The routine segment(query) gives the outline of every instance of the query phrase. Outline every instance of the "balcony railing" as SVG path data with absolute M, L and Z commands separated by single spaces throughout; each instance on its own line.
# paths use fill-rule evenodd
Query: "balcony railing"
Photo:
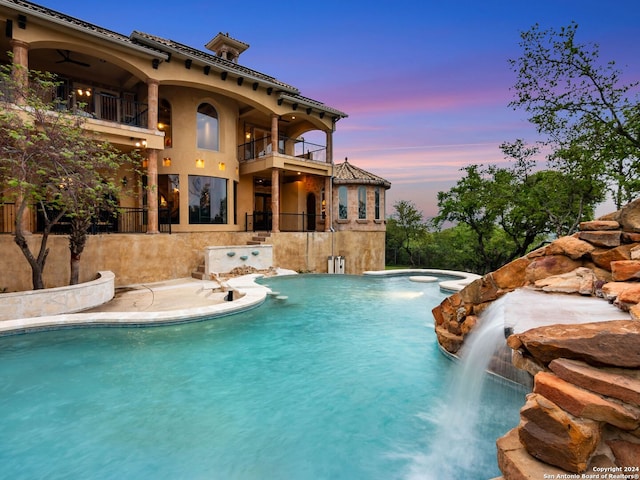
M 88 231 L 89 234 L 129 233 L 147 233 L 147 226 L 148 210 L 144 208 L 119 207 L 115 213 L 97 214 Z M 11 203 L 0 204 L 0 234 L 15 234 L 15 204 Z M 171 213 L 169 209 L 161 208 L 158 212 L 158 228 L 161 233 L 171 233 Z M 70 222 L 63 217 L 62 221 L 55 224 L 51 230 L 51 234 L 70 234 Z M 28 226 L 30 230 L 36 233 L 43 231 L 43 222 L 41 216 L 33 214 Z
M 54 102 L 58 111 L 71 111 L 76 114 L 91 118 L 108 121 L 131 126 L 146 128 L 147 126 L 148 105 L 144 103 L 138 102 L 126 96 L 121 97 L 116 95 L 102 92 L 98 92 L 88 95 L 85 92 L 89 90 L 84 90 L 82 96 L 76 91 L 62 85 L 58 90 L 59 97 Z
M 51 90 L 41 93 L 44 102 L 51 104 L 54 110 L 62 112 L 71 112 L 80 116 L 113 122 L 125 125 L 147 128 L 148 122 L 148 104 L 135 101 L 133 95 L 125 92 L 121 95 L 102 92 L 89 88 L 73 90 L 69 85 L 61 84 Z M 0 93 L 5 100 L 11 101 L 16 95 L 10 84 L 0 82 Z
M 284 232 L 305 232 L 318 230 L 316 222 L 320 216 L 303 212 L 301 213 L 279 213 L 279 231 Z M 261 212 L 255 211 L 245 215 L 245 231 L 268 231 L 272 230 L 273 216 L 272 212 Z
M 326 162 L 326 147 L 305 141 L 302 137 L 294 139 L 281 136 L 278 143 L 278 153 L 303 159 Z M 265 156 L 272 153 L 271 137 L 267 136 L 260 139 L 253 140 L 238 146 L 238 158 L 241 162 Z

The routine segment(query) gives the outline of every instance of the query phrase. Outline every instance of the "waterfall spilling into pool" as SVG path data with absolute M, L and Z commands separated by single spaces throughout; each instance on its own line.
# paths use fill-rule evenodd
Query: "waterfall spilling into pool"
M 517 411 L 496 412 L 495 406 L 516 399 L 523 399 L 524 389 L 488 373 L 489 368 L 499 362 L 506 346 L 505 331 L 504 303 L 495 301 L 480 316 L 479 323 L 466 340 L 459 354 L 459 358 L 449 376 L 450 380 L 443 390 L 443 395 L 425 415 L 426 420 L 433 425 L 432 439 L 425 454 L 416 456 L 409 478 L 413 480 L 459 479 L 490 478 L 491 465 L 486 456 L 487 440 L 495 441 L 498 437 L 487 439 L 492 424 L 496 422 L 496 415 L 504 415 L 505 419 L 511 418 L 513 426 L 518 423 Z M 477 472 L 488 472 L 483 478 Z

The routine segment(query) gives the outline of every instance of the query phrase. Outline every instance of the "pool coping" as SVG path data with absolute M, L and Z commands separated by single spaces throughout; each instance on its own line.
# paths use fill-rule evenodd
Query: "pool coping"
M 12 335 L 37 331 L 87 327 L 136 327 L 166 325 L 198 321 L 209 318 L 229 315 L 254 308 L 262 304 L 272 291 L 267 287 L 258 284 L 254 281 L 265 276 L 261 274 L 252 274 L 229 279 L 225 282 L 228 287 L 240 293 L 237 298 L 232 301 L 217 302 L 206 306 L 190 307 L 186 306 L 172 310 L 158 311 L 116 311 L 102 312 L 98 311 L 69 313 L 35 317 L 30 317 L 0 321 L 0 336 Z M 159 287 L 156 292 L 163 289 Z
M 436 269 L 398 269 L 394 270 L 366 271 L 362 275 L 379 276 L 394 276 L 419 275 L 443 275 L 455 277 L 454 279 L 446 280 L 439 282 L 439 286 L 442 291 L 454 293 L 459 291 L 469 284 L 482 277 L 479 275 L 467 272 Z

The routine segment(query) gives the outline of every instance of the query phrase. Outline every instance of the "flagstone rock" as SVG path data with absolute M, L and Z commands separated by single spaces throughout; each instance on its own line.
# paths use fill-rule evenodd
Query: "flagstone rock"
M 629 320 L 613 320 L 579 324 L 553 325 L 534 328 L 522 333 L 513 335 L 508 339 L 508 343 L 512 348 L 519 343 L 534 358 L 546 365 L 556 358 L 567 358 L 581 360 L 594 365 L 634 368 L 640 368 L 640 322 Z M 517 336 L 517 341 L 511 339 Z
M 631 307 L 640 303 L 640 283 L 637 283 L 621 291 L 615 301 L 616 306 L 627 312 Z
M 633 245 L 630 250 L 630 254 L 631 260 L 640 260 L 640 245 Z
M 562 237 L 556 240 L 546 247 L 545 251 L 545 255 L 564 255 L 574 260 L 581 258 L 596 249 L 593 245 L 585 241 L 579 239 L 573 236 L 565 236 L 567 237 Z
M 632 232 L 640 232 L 640 198 L 639 198 L 622 207 L 619 212 L 617 219 L 616 219 L 620 224 L 623 231 Z
M 629 313 L 630 313 L 632 319 L 636 321 L 640 321 L 640 304 L 634 306 L 629 309 Z
M 640 467 L 640 443 L 636 443 L 623 440 L 610 440 L 605 443 L 611 448 L 616 461 L 616 465 L 623 467 Z M 632 474 L 639 474 L 640 472 L 636 471 Z
M 524 285 L 526 280 L 525 275 L 526 269 L 529 265 L 532 262 L 524 256 L 511 262 L 502 267 L 491 274 L 494 283 L 498 289 L 510 291 L 520 287 Z
M 617 368 L 595 368 L 584 362 L 562 358 L 554 360 L 549 364 L 549 369 L 560 378 L 573 384 L 605 396 L 615 398 L 630 404 L 640 406 L 640 371 L 636 370 Z
M 452 333 L 447 329 L 441 326 L 436 326 L 435 330 L 439 344 L 447 351 L 455 354 L 459 350 L 461 346 L 463 341 L 463 337 Z
M 609 282 L 601 286 L 601 293 L 604 299 L 608 300 L 609 302 L 613 302 L 622 292 L 637 285 L 635 282 Z
M 588 268 L 580 267 L 570 272 L 563 274 L 551 276 L 544 279 L 538 280 L 534 283 L 535 287 L 549 293 L 576 293 L 582 295 L 593 295 L 595 292 L 595 287 L 597 279 L 594 272 Z
M 621 237 L 622 242 L 625 243 L 639 243 L 640 241 L 640 233 L 626 232 L 623 231 Z
M 504 480 L 537 480 L 547 478 L 562 478 L 558 475 L 566 474 L 567 471 L 550 465 L 539 460 L 530 455 L 524 446 L 520 441 L 518 434 L 518 428 L 514 428 L 501 437 L 496 441 L 498 465 L 503 475 Z
M 608 423 L 624 430 L 634 430 L 640 426 L 640 410 L 628 404 L 621 404 L 574 385 L 551 373 L 541 372 L 534 378 L 534 392 L 543 396 L 567 412 L 575 416 Z
M 623 260 L 631 260 L 631 250 L 634 245 L 622 245 L 615 248 L 606 249 L 604 248 L 597 248 L 590 252 L 590 256 L 592 260 L 597 266 L 606 270 L 611 271 L 611 262 Z
M 495 300 L 501 296 L 504 292 L 500 293 L 499 289 L 490 275 L 487 275 L 475 280 L 460 291 L 461 298 L 464 303 L 473 304 L 478 304 Z
M 611 269 L 614 281 L 624 281 L 632 279 L 636 280 L 640 280 L 640 260 L 624 260 L 620 261 L 615 261 L 611 262 Z
M 582 231 L 600 231 L 615 230 L 620 229 L 620 225 L 617 221 L 613 220 L 594 220 L 592 221 L 581 222 L 579 225 L 579 229 Z
M 582 231 L 578 233 L 578 238 L 590 243 L 595 246 L 606 247 L 615 247 L 621 244 L 621 231 Z
M 533 284 L 535 281 L 546 278 L 553 275 L 557 275 L 570 272 L 582 266 L 581 262 L 574 260 L 562 255 L 552 255 L 534 259 L 525 270 L 525 277 L 527 282 Z
M 559 407 L 541 395 L 529 394 L 526 402 L 520 413 L 521 419 L 518 431 L 520 441 L 530 455 L 549 464 L 554 465 L 570 472 L 585 472 L 590 458 L 595 451 L 601 439 L 601 430 L 599 422 L 587 419 L 577 418 Z

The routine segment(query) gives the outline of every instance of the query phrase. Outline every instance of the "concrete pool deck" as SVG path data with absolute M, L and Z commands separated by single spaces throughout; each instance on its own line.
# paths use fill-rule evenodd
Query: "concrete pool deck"
M 89 309 L 74 313 L 27 317 L 0 321 L 0 336 L 45 330 L 76 327 L 107 326 L 146 326 L 182 323 L 201 319 L 238 313 L 261 305 L 272 291 L 267 287 L 254 282 L 264 274 L 249 274 L 220 281 L 183 278 L 159 282 L 134 285 L 117 288 L 114 296 L 110 301 Z M 364 275 L 375 276 L 414 275 L 443 275 L 456 278 L 440 282 L 440 288 L 445 291 L 457 291 L 477 277 L 475 275 L 444 270 L 411 269 L 401 270 L 367 271 Z M 277 268 L 276 275 L 295 275 L 294 271 Z M 233 291 L 233 301 L 226 301 L 229 289 Z

